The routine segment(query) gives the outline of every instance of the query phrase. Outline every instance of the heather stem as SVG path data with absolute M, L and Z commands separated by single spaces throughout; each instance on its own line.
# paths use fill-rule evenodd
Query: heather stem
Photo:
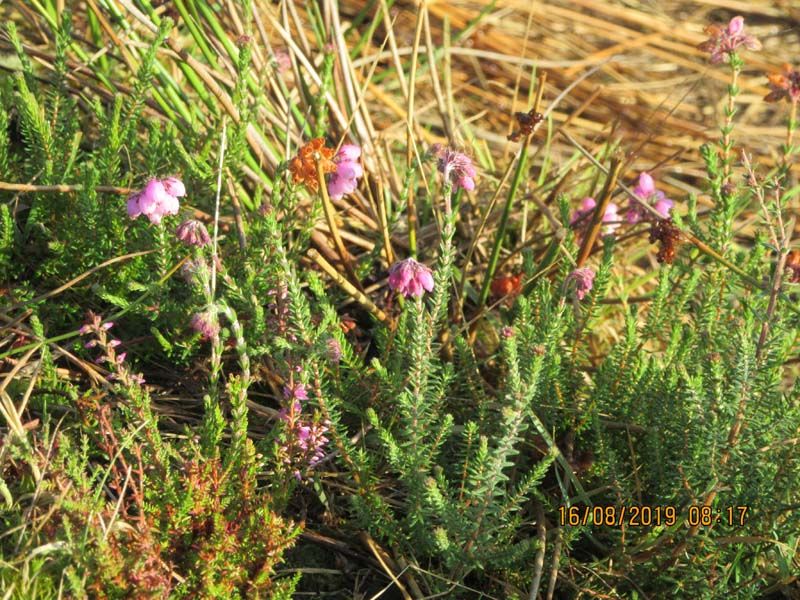
M 452 184 L 447 178 L 444 188 L 444 219 L 440 249 L 439 264 L 434 275 L 435 285 L 431 311 L 430 328 L 434 329 L 441 318 L 449 297 L 450 280 L 455 253 L 455 249 L 452 242 L 455 234 L 455 217 L 452 211 Z
M 723 186 L 730 181 L 732 140 L 731 135 L 733 128 L 733 118 L 736 112 L 735 101 L 739 93 L 738 82 L 738 78 L 741 68 L 741 60 L 734 52 L 730 56 L 730 62 L 732 73 L 731 82 L 728 88 L 727 104 L 725 110 L 725 120 L 722 129 L 722 138 L 721 142 L 722 152 L 723 174 Z

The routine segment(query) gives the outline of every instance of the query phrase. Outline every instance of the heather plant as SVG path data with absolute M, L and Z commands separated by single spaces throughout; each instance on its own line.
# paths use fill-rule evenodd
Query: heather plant
M 393 2 L 359 8 L 346 27 L 340 2 L 151 3 L 98 1 L 66 11 L 60 2 L 11 3 L 1 42 L 12 72 L 0 85 L 0 262 L 3 332 L 0 341 L 0 588 L 4 598 L 287 598 L 310 594 L 346 597 L 563 598 L 764 598 L 798 591 L 800 528 L 800 397 L 796 380 L 800 251 L 793 250 L 798 76 L 788 65 L 768 76 L 766 101 L 788 112 L 785 143 L 772 154 L 735 145 L 750 52 L 763 47 L 741 15 L 708 27 L 698 50 L 726 85 L 719 131 L 707 138 L 677 186 L 677 155 L 652 164 L 639 158 L 647 144 L 616 128 L 600 137 L 575 136 L 574 123 L 598 93 L 565 117 L 561 112 L 600 66 L 559 79 L 543 73 L 526 74 L 530 102 L 501 137 L 502 152 L 486 143 L 454 101 L 451 44 L 459 41 L 444 18 L 441 45 L 432 32 L 433 7 L 416 7 L 413 53 L 398 52 Z M 427 80 L 442 124 L 431 125 L 415 97 Z M 365 60 L 381 22 L 389 54 Z M 402 134 L 386 122 L 403 113 Z

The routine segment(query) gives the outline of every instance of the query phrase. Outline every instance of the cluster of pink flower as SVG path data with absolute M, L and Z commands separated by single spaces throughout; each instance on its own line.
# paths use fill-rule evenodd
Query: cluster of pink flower
M 710 54 L 710 63 L 718 64 L 736 52 L 739 47 L 743 46 L 750 50 L 756 51 L 761 49 L 762 45 L 754 36 L 749 35 L 744 32 L 744 18 L 736 15 L 725 27 L 715 24 L 707 26 L 705 31 L 709 38 L 698 46 L 699 50 Z
M 283 393 L 289 404 L 289 408 L 280 409 L 279 418 L 284 422 L 285 442 L 279 449 L 284 463 L 295 468 L 294 474 L 297 479 L 302 479 L 301 469 L 305 470 L 314 468 L 325 455 L 325 446 L 329 440 L 325 435 L 329 429 L 327 424 L 315 420 L 311 421 L 305 420 L 302 415 L 302 402 L 309 398 L 304 383 L 293 383 L 284 387 Z
M 434 281 L 431 269 L 413 258 L 409 257 L 410 258 L 397 262 L 390 268 L 388 282 L 391 289 L 398 293 L 402 294 L 406 297 L 414 296 L 419 297 L 426 291 L 431 292 L 434 287 Z
M 336 171 L 330 175 L 328 182 L 328 188 L 329 196 L 333 199 L 341 199 L 344 195 L 353 193 L 357 187 L 359 178 L 363 176 L 363 169 L 359 161 L 361 150 L 360 146 L 349 144 L 345 144 L 340 149 L 333 160 L 336 166 Z
M 438 158 L 437 168 L 443 175 L 445 180 L 453 183 L 456 189 L 460 188 L 471 192 L 475 187 L 474 179 L 477 173 L 471 159 L 465 154 L 443 146 L 440 144 L 434 144 L 431 148 L 431 153 Z
M 592 290 L 595 276 L 595 272 L 590 268 L 584 268 L 575 269 L 567 278 L 567 284 L 574 283 L 576 298 L 580 301 Z
M 193 330 L 200 335 L 201 339 L 205 341 L 214 340 L 219 335 L 220 329 L 218 318 L 216 314 L 213 310 L 207 310 L 202 312 L 196 313 L 191 317 L 190 325 Z
M 595 199 L 591 197 L 585 197 L 581 204 L 581 208 L 574 212 L 570 220 L 570 226 L 583 229 L 588 225 L 588 218 L 595 209 L 597 204 Z M 607 205 L 602 221 L 607 224 L 603 228 L 604 235 L 613 235 L 614 231 L 620 227 L 618 212 L 618 206 L 612 202 Z
M 664 218 L 668 218 L 671 210 L 674 204 L 672 200 L 668 199 L 663 191 L 658 190 L 651 175 L 646 172 L 642 172 L 639 177 L 637 185 L 633 190 L 634 194 L 649 205 Z M 639 203 L 632 200 L 626 213 L 626 219 L 629 224 L 635 224 L 641 221 L 651 219 L 650 214 Z
M 173 176 L 162 180 L 156 179 L 150 179 L 141 191 L 129 197 L 127 201 L 127 208 L 128 216 L 133 219 L 145 214 L 153 225 L 159 225 L 164 216 L 177 214 L 179 209 L 179 198 L 186 195 L 184 184 L 178 179 Z
M 389 270 L 388 284 L 393 291 L 406 297 L 421 297 L 425 291 L 430 292 L 434 290 L 434 280 L 431 268 L 410 257 L 393 264 Z M 475 188 L 474 178 L 477 172 L 470 158 L 464 154 L 435 143 L 431 148 L 429 156 L 436 156 L 438 160 L 437 168 L 443 175 L 445 180 L 451 182 L 455 187 L 470 191 Z
M 638 198 L 649 205 L 664 218 L 668 218 L 671 210 L 674 205 L 673 201 L 666 197 L 664 192 L 656 188 L 653 177 L 648 172 L 642 172 L 639 176 L 638 182 L 633 191 Z M 572 214 L 570 221 L 570 225 L 575 228 L 584 229 L 588 223 L 588 218 L 595 209 L 597 204 L 594 198 L 588 197 L 583 199 L 581 207 Z M 618 213 L 619 209 L 615 203 L 608 203 L 603 218 L 604 225 L 603 230 L 604 235 L 612 235 L 622 224 Z M 631 200 L 625 215 L 626 223 L 633 224 L 646 220 L 652 220 L 652 215 L 638 202 Z
M 736 16 L 725 26 L 714 24 L 707 26 L 705 31 L 709 35 L 709 39 L 698 45 L 698 49 L 710 54 L 710 63 L 718 64 L 735 53 L 739 48 L 743 46 L 750 50 L 756 51 L 762 48 L 761 42 L 753 36 L 744 32 L 744 17 Z M 763 99 L 768 102 L 777 102 L 784 99 L 795 105 L 800 101 L 800 71 L 795 69 L 789 64 L 784 64 L 780 72 L 767 75 L 770 92 Z
M 664 219 L 668 219 L 675 202 L 666 197 L 663 191 L 657 189 L 653 178 L 648 172 L 641 172 L 633 192 L 638 199 L 650 206 Z M 591 268 L 582 268 L 573 271 L 567 279 L 567 283 L 574 283 L 575 291 L 578 300 L 582 300 L 592 288 L 595 274 Z M 596 208 L 597 204 L 594 198 L 588 197 L 583 199 L 581 207 L 572 214 L 570 221 L 571 226 L 583 233 L 588 225 L 588 218 Z M 656 220 L 652 214 L 643 207 L 641 203 L 631 199 L 625 214 L 625 221 L 629 224 L 635 224 L 644 221 L 652 221 Z M 614 203 L 608 203 L 602 220 L 604 224 L 603 231 L 604 235 L 614 235 L 615 231 L 621 226 L 619 207 Z
M 201 248 L 211 243 L 211 238 L 205 226 L 202 222 L 193 219 L 189 219 L 181 223 L 176 230 L 176 235 L 178 239 L 187 245 Z
M 108 364 L 113 372 L 108 377 L 109 381 L 118 380 L 124 385 L 136 384 L 141 386 L 145 381 L 141 373 L 132 374 L 124 364 L 127 352 L 117 353 L 116 349 L 121 345 L 121 341 L 108 335 L 108 331 L 114 326 L 113 322 L 104 322 L 100 315 L 89 312 L 87 321 L 79 330 L 80 335 L 84 336 L 93 334 L 94 338 L 84 343 L 84 347 L 88 349 L 97 347 L 102 350 L 102 354 L 94 362 L 98 364 Z

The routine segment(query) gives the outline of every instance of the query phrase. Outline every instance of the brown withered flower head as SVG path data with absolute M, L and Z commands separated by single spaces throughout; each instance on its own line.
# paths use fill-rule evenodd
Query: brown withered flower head
M 659 242 L 661 245 L 657 254 L 657 260 L 661 263 L 672 264 L 677 252 L 677 246 L 680 240 L 680 230 L 674 226 L 671 218 L 655 220 L 651 227 L 649 241 L 652 243 Z
M 800 71 L 794 69 L 788 64 L 784 64 L 780 73 L 775 73 L 767 75 L 768 79 L 768 85 L 771 91 L 763 98 L 767 102 L 777 102 L 785 98 L 789 100 L 792 104 L 796 104 L 800 99 Z
M 519 126 L 519 130 L 512 132 L 508 137 L 508 141 L 517 141 L 520 137 L 530 135 L 534 129 L 545 117 L 532 109 L 527 113 L 518 112 L 514 114 Z
M 323 137 L 312 140 L 300 148 L 297 155 L 290 161 L 289 170 L 292 174 L 294 183 L 302 183 L 312 191 L 317 192 L 319 185 L 316 163 L 317 159 L 321 164 L 323 173 L 332 173 L 336 171 L 336 164 L 332 161 L 336 150 L 325 147 Z

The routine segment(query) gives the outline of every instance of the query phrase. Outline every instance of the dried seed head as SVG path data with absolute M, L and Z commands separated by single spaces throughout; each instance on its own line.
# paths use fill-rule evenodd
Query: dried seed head
M 672 264 L 676 255 L 677 250 L 677 246 L 680 240 L 680 230 L 675 227 L 671 219 L 661 219 L 653 222 L 650 231 L 650 236 L 649 241 L 652 243 L 659 242 L 661 246 L 656 257 L 660 263 Z

